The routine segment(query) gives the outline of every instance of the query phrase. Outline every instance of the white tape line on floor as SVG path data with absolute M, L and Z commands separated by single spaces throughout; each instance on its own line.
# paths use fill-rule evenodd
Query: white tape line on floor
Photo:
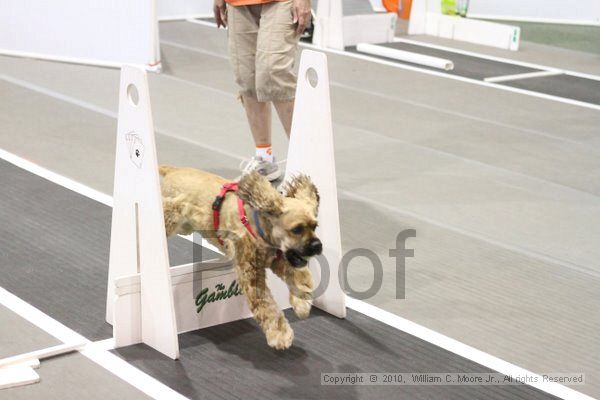
M 562 385 L 552 382 L 544 382 L 541 376 L 479 350 L 413 322 L 362 301 L 347 297 L 346 303 L 347 307 L 395 328 L 469 360 L 511 377 L 525 376 L 530 377 L 537 377 L 537 383 L 528 383 L 528 385 L 545 392 L 566 400 L 594 400 L 593 398 Z
M 59 340 L 66 343 L 81 342 L 87 346 L 80 350 L 80 353 L 147 395 L 155 399 L 164 399 L 183 400 L 187 398 L 113 354 L 105 350 L 100 346 L 95 346 L 89 340 L 42 312 L 38 309 L 4 289 L 0 287 L 0 304 L 4 306 Z

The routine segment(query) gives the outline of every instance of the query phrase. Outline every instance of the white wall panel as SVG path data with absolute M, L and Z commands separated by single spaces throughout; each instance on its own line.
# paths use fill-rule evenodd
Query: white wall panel
M 0 0 L 0 53 L 103 65 L 118 65 L 129 63 L 151 66 L 160 62 L 156 44 L 158 36 L 154 0 Z

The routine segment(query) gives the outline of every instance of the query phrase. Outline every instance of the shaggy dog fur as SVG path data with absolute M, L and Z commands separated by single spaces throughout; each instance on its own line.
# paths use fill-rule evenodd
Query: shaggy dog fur
M 309 315 L 312 302 L 313 280 L 307 265 L 307 258 L 322 253 L 322 244 L 315 234 L 319 199 L 316 187 L 307 176 L 301 175 L 293 179 L 284 189 L 281 195 L 265 178 L 256 173 L 247 174 L 240 180 L 237 195 L 229 193 L 222 204 L 218 234 L 224 244 L 219 243 L 214 231 L 212 203 L 226 180 L 213 174 L 191 168 L 179 168 L 167 166 L 160 166 L 161 183 L 166 232 L 168 236 L 175 234 L 189 234 L 196 231 L 201 233 L 205 239 L 221 249 L 234 263 L 238 281 L 246 297 L 254 317 L 264 331 L 269 346 L 278 349 L 285 349 L 291 346 L 294 334 L 289 324 L 266 285 L 266 267 L 270 269 L 287 284 L 289 291 L 289 300 L 297 316 L 304 319 Z M 238 213 L 237 196 L 244 200 L 248 218 L 257 237 L 252 237 L 241 222 Z M 258 235 L 253 210 L 258 210 L 259 222 L 265 233 L 266 240 Z

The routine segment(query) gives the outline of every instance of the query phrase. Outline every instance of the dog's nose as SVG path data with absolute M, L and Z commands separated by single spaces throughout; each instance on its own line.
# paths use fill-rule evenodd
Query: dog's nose
M 322 250 L 322 242 L 317 238 L 313 238 L 310 242 L 308 246 L 308 252 L 312 255 L 316 255 L 321 254 Z

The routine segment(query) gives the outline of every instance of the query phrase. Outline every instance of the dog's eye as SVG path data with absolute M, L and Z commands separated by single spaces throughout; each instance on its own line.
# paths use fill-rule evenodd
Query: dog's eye
M 293 233 L 298 235 L 302 233 L 304 229 L 303 225 L 298 225 L 291 229 L 292 234 Z

